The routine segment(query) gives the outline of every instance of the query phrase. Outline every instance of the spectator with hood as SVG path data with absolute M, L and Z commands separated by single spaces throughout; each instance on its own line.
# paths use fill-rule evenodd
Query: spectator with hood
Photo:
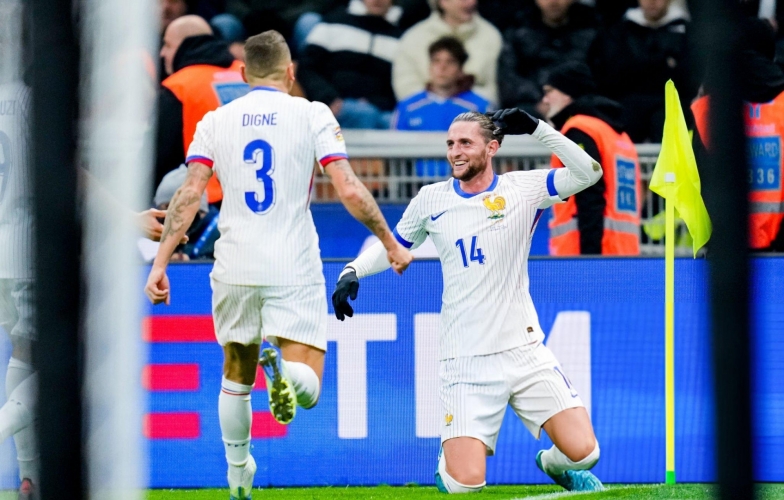
M 544 116 L 541 108 L 542 87 L 550 70 L 559 64 L 570 61 L 584 62 L 589 48 L 596 34 L 596 24 L 593 8 L 571 0 L 536 0 L 535 4 L 527 9 L 522 23 L 506 31 L 504 38 L 504 47 L 499 61 L 498 82 L 501 106 L 506 107 L 518 107 L 538 116 Z
M 566 203 L 553 205 L 553 215 L 550 221 L 550 254 L 560 256 L 593 254 L 610 255 L 639 255 L 641 191 L 640 167 L 636 151 L 620 120 L 621 110 L 619 104 L 595 94 L 596 88 L 588 67 L 583 63 L 569 62 L 554 68 L 550 73 L 544 87 L 543 101 L 547 110 L 546 115 L 556 129 L 585 150 L 601 167 L 604 175 L 596 184 L 572 197 Z M 557 157 L 553 155 L 551 164 L 555 169 L 563 166 Z
M 742 39 L 746 45 L 741 58 L 741 89 L 744 106 L 745 129 L 747 138 L 747 166 L 749 170 L 749 248 L 755 251 L 771 251 L 784 252 L 784 232 L 782 226 L 784 219 L 784 184 L 781 179 L 784 172 L 784 155 L 780 152 L 784 138 L 784 73 L 775 61 L 775 33 L 767 21 L 750 18 L 745 21 Z M 710 187 L 714 184 L 713 173 L 705 168 L 705 155 L 709 154 L 711 145 L 708 127 L 711 87 L 703 87 L 701 94 L 691 106 L 697 131 L 694 135 L 695 153 L 700 171 L 706 205 L 710 214 L 722 196 Z
M 673 80 L 682 97 L 693 95 L 696 89 L 689 80 L 687 70 L 687 37 L 688 22 L 686 13 L 679 5 L 671 4 L 671 0 L 639 0 L 639 7 L 627 10 L 621 21 L 598 34 L 588 53 L 588 63 L 597 80 L 599 93 L 619 102 L 624 110 L 623 119 L 630 137 L 636 143 L 649 141 L 660 142 L 664 123 L 664 85 L 669 79 Z M 682 102 L 684 110 L 688 107 L 688 102 Z
M 163 82 L 159 97 L 156 168 L 154 181 L 157 187 L 165 174 L 176 168 L 185 161 L 185 155 L 193 139 L 197 124 L 205 114 L 247 93 L 250 87 L 242 80 L 240 70 L 242 63 L 235 60 L 225 43 L 215 38 L 208 23 L 199 16 L 186 15 L 171 22 L 165 31 L 163 47 L 160 54 L 168 76 Z M 217 179 L 214 175 L 207 187 L 209 203 L 218 203 L 222 198 L 222 193 Z

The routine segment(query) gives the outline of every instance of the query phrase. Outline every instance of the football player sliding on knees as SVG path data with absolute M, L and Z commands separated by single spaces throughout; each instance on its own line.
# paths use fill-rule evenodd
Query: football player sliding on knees
M 538 453 L 531 462 L 556 482 L 569 491 L 602 491 L 603 485 L 589 470 L 598 462 L 600 451 L 588 413 L 559 362 L 543 342 L 544 336 L 529 291 L 528 260 L 531 237 L 543 210 L 593 185 L 602 175 L 601 167 L 578 146 L 547 124 L 516 108 L 485 115 L 471 111 L 455 117 L 446 136 L 447 157 L 452 169 L 452 179 L 424 186 L 410 203 L 393 233 L 404 247 L 417 248 L 429 235 L 438 250 L 444 282 L 439 339 L 440 389 L 442 410 L 441 443 L 435 474 L 437 489 L 449 493 L 479 492 L 485 487 L 486 455 L 493 455 L 505 410 L 509 404 L 531 434 L 538 439 L 543 428 L 555 445 Z M 496 176 L 491 164 L 501 145 L 504 134 L 530 134 L 557 155 L 566 168 L 518 171 Z M 348 299 L 357 300 L 360 279 L 389 268 L 384 247 L 376 243 L 343 269 L 332 297 L 335 314 L 340 321 L 354 314 Z

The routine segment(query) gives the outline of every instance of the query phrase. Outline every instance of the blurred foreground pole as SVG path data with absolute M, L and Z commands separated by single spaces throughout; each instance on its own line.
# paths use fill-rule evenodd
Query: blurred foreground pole
M 713 339 L 713 355 L 717 456 L 717 468 L 721 499 L 741 500 L 754 498 L 750 366 L 749 267 L 747 256 L 748 226 L 748 175 L 741 98 L 741 14 L 738 8 L 738 0 L 689 0 L 693 22 L 692 31 L 697 64 L 703 64 L 706 70 L 704 83 L 710 89 L 709 132 L 712 148 L 702 169 L 710 172 L 711 184 L 707 186 L 716 202 L 710 208 L 714 227 L 708 255 L 710 272 Z
M 79 499 L 84 497 L 81 448 L 82 428 L 79 325 L 80 321 L 80 252 L 81 240 L 76 208 L 77 175 L 75 162 L 78 71 L 78 48 L 72 23 L 73 13 L 71 0 L 29 0 L 32 34 L 32 150 L 33 190 L 35 194 L 36 240 L 35 264 L 37 291 L 37 323 L 38 341 L 33 353 L 35 365 L 39 371 L 38 440 L 41 456 L 41 471 L 40 492 L 43 499 Z

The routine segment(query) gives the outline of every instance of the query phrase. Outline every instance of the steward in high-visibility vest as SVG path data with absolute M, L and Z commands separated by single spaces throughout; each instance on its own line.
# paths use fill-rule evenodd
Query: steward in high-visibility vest
M 640 255 L 640 220 L 641 198 L 640 169 L 636 149 L 619 120 L 621 107 L 613 101 L 593 94 L 595 88 L 588 68 L 584 64 L 571 62 L 556 67 L 550 74 L 544 89 L 543 104 L 548 108 L 547 117 L 565 136 L 582 147 L 595 160 L 601 164 L 604 174 L 597 183 L 560 204 L 554 205 L 550 224 L 550 254 L 560 256 L 593 254 L 610 255 Z M 554 154 L 550 162 L 553 168 L 564 167 Z
M 250 88 L 242 79 L 240 71 L 242 63 L 234 59 L 225 44 L 211 35 L 185 37 L 177 51 L 172 64 L 174 72 L 162 82 L 163 86 L 159 103 L 158 138 L 158 151 L 156 165 L 156 186 L 164 175 L 184 162 L 186 153 L 195 133 L 196 126 L 206 113 L 246 94 Z M 208 202 L 215 203 L 222 200 L 222 192 L 216 176 L 212 176 L 207 187 Z
M 779 234 L 784 216 L 784 184 L 782 184 L 782 173 L 784 169 L 784 157 L 781 150 L 784 133 L 784 92 L 771 101 L 763 103 L 744 103 L 745 128 L 747 139 L 749 195 L 749 248 L 757 250 L 766 250 L 772 247 Z M 710 139 L 708 133 L 709 96 L 702 96 L 691 105 L 697 131 L 706 149 L 710 150 Z
M 784 72 L 775 62 L 775 33 L 767 22 L 757 19 L 745 19 L 742 39 L 745 46 L 741 58 L 741 95 L 744 101 L 744 123 L 747 140 L 747 159 L 749 190 L 749 248 L 758 251 L 784 251 L 784 181 L 784 156 L 782 150 L 784 135 Z M 693 137 L 695 154 L 701 167 L 705 164 L 701 157 L 712 146 L 709 129 L 710 88 L 705 88 L 705 93 L 692 103 L 691 107 L 696 127 Z M 718 195 L 711 189 L 713 172 L 700 168 L 704 195 L 709 213 L 717 201 Z M 721 223 L 714 219 L 714 224 Z

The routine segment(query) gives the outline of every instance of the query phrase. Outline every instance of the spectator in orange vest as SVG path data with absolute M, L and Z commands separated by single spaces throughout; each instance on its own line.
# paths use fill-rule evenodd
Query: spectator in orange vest
M 744 102 L 745 131 L 747 138 L 749 193 L 749 247 L 756 251 L 773 251 L 784 252 L 784 184 L 781 179 L 784 172 L 784 157 L 781 150 L 784 139 L 784 72 L 775 62 L 775 34 L 767 21 L 749 18 L 745 21 L 742 38 L 745 44 L 745 49 L 741 58 L 741 91 Z M 691 104 L 697 131 L 694 135 L 695 151 L 699 166 L 704 166 L 705 149 L 710 149 L 711 144 L 708 129 L 710 88 L 706 88 L 705 93 Z M 711 187 L 713 180 L 711 171 L 701 168 L 700 172 L 703 183 L 703 191 L 709 214 L 721 197 Z
M 233 57 L 225 43 L 215 38 L 209 24 L 199 16 L 187 15 L 173 20 L 167 28 L 164 37 L 164 44 L 160 54 L 168 76 L 162 83 L 159 101 L 156 168 L 154 182 L 156 187 L 166 174 L 185 162 L 185 154 L 193 138 L 197 124 L 205 114 L 247 93 L 250 87 L 242 80 L 241 71 L 242 63 Z M 214 176 L 207 187 L 208 199 L 211 204 L 218 202 L 223 198 L 218 180 Z
M 550 73 L 543 88 L 544 95 L 542 101 L 548 118 L 556 129 L 583 148 L 603 169 L 604 175 L 597 183 L 572 197 L 566 203 L 553 206 L 553 216 L 550 222 L 550 254 L 557 255 L 601 254 L 606 255 L 639 255 L 641 192 L 639 163 L 635 147 L 620 122 L 621 108 L 616 102 L 594 94 L 596 88 L 589 69 L 584 63 L 568 62 L 554 68 Z M 552 167 L 563 167 L 557 157 L 552 156 Z

